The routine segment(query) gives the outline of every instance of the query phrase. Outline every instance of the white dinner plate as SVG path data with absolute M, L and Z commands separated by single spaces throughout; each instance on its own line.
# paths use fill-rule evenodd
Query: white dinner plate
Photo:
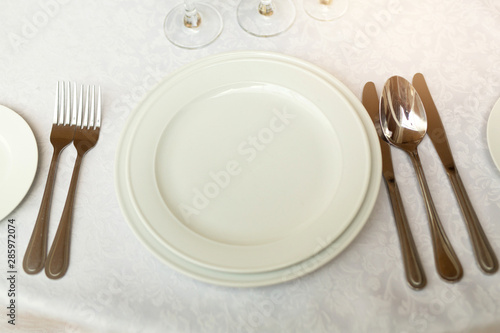
M 352 106 L 337 89 L 310 72 L 274 59 L 237 56 L 205 66 L 190 65 L 165 80 L 138 107 L 131 120 L 134 126 L 125 133 L 134 138 L 128 149 L 128 181 L 135 207 L 145 224 L 156 237 L 178 255 L 205 267 L 234 272 L 263 272 L 285 267 L 308 258 L 321 248 L 317 246 L 317 239 L 326 236 L 333 240 L 343 232 L 356 214 L 366 194 L 370 168 L 370 149 L 363 126 Z
M 271 62 L 276 66 L 280 63 L 289 65 L 288 70 L 299 69 L 306 72 L 334 88 L 339 93 L 347 99 L 351 106 L 353 114 L 361 119 L 365 136 L 361 141 L 366 140 L 366 134 L 370 139 L 368 143 L 369 164 L 368 187 L 361 199 L 361 206 L 356 210 L 354 218 L 349 221 L 339 236 L 325 234 L 315 239 L 315 243 L 308 249 L 310 255 L 303 261 L 294 263 L 289 266 L 279 268 L 272 270 L 248 273 L 244 270 L 231 272 L 218 267 L 209 268 L 178 253 L 174 250 L 159 237 L 154 232 L 137 209 L 136 199 L 130 187 L 129 176 L 130 148 L 137 137 L 129 134 L 136 132 L 138 122 L 129 122 L 125 130 L 117 152 L 116 177 L 116 184 L 117 192 L 122 209 L 131 227 L 148 248 L 168 264 L 184 273 L 201 280 L 213 283 L 231 286 L 251 286 L 266 285 L 285 281 L 305 274 L 323 265 L 334 257 L 349 244 L 361 229 L 370 213 L 377 195 L 380 183 L 381 162 L 379 147 L 372 142 L 377 142 L 377 137 L 370 120 L 365 113 L 366 112 L 355 96 L 337 80 L 327 73 L 316 67 L 300 60 L 281 55 L 257 52 L 246 52 L 219 55 L 205 59 L 190 66 L 192 71 L 237 59 L 250 59 L 262 61 L 262 63 Z M 160 163 L 156 159 L 152 170 Z
M 36 140 L 30 127 L 22 117 L 12 110 L 4 106 L 0 105 L 0 220 L 2 220 L 18 206 L 28 191 L 33 181 L 36 172 L 38 160 L 38 152 Z
M 487 124 L 487 141 L 490 153 L 493 160 L 497 168 L 500 170 L 500 98 L 495 104 L 490 114 Z

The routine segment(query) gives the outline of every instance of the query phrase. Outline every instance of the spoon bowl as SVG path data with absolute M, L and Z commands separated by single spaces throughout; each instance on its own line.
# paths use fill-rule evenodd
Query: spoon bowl
M 417 148 L 419 144 L 426 135 L 427 127 L 427 119 L 423 105 L 418 94 L 410 82 L 399 76 L 394 76 L 388 79 L 383 89 L 380 104 L 380 121 L 383 134 L 391 144 L 407 152 L 411 159 L 416 172 L 423 196 L 429 221 L 436 267 L 439 274 L 444 280 L 451 282 L 459 281 L 463 275 L 462 267 L 448 239 L 442 226 L 433 202 L 422 167 Z
M 418 94 L 411 84 L 403 78 L 398 76 L 392 76 L 386 83 L 384 87 L 380 103 L 380 117 L 381 127 L 384 135 L 389 142 L 405 150 L 415 150 L 418 145 L 426 135 L 427 127 L 427 120 L 425 110 Z

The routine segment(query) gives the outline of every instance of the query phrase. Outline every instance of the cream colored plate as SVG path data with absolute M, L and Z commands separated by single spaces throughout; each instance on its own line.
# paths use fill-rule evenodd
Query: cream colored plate
M 141 216 L 137 209 L 136 200 L 130 186 L 128 176 L 129 151 L 135 139 L 130 133 L 134 133 L 139 127 L 137 120 L 128 124 L 118 151 L 117 160 L 116 185 L 122 208 L 132 228 L 136 231 L 139 238 L 144 241 L 146 246 L 161 258 L 172 266 L 190 275 L 202 280 L 220 284 L 242 286 L 272 284 L 302 275 L 322 265 L 339 253 L 353 238 L 362 227 L 372 208 L 380 182 L 380 153 L 377 146 L 369 142 L 367 164 L 373 164 L 373 168 L 368 168 L 368 193 L 362 195 L 360 201 L 361 206 L 354 213 L 354 219 L 350 219 L 340 233 L 332 237 L 328 234 L 320 235 L 304 252 L 308 253 L 305 258 L 310 268 L 304 270 L 299 267 L 301 264 L 297 262 L 273 270 L 245 273 L 244 265 L 242 270 L 230 272 L 219 268 L 208 268 L 203 264 L 179 254 L 154 233 Z M 342 97 L 347 97 L 352 113 L 363 120 L 362 137 L 368 134 L 376 143 L 376 136 L 368 119 L 368 127 L 364 109 L 359 102 L 342 84 L 326 73 L 309 64 L 293 58 L 275 54 L 253 53 L 232 53 L 209 58 L 190 66 L 193 71 L 213 66 L 218 63 L 226 63 L 231 60 L 245 59 L 265 63 L 273 63 L 273 67 L 279 67 L 279 63 L 288 65 L 284 73 L 291 70 L 303 72 L 328 86 Z M 143 154 L 137 158 L 147 164 L 149 159 Z M 229 247 L 256 247 L 253 245 L 225 245 Z M 159 139 L 158 150 L 154 148 L 155 152 L 160 151 L 163 144 Z M 158 162 L 162 159 L 158 158 L 153 169 L 158 170 Z M 330 123 L 321 121 L 325 125 Z M 220 241 L 213 241 L 221 245 Z M 282 273 L 286 275 L 278 278 Z M 161 135 L 168 132 L 164 130 Z
M 126 132 L 135 138 L 129 148 L 129 181 L 136 208 L 148 228 L 172 250 L 187 259 L 209 268 L 239 272 L 261 272 L 288 266 L 311 256 L 319 238 L 325 236 L 334 239 L 343 232 L 357 212 L 365 195 L 369 179 L 370 161 L 368 142 L 362 124 L 352 107 L 341 93 L 313 74 L 274 60 L 237 57 L 205 66 L 191 65 L 167 79 L 150 94 L 134 113 L 135 130 Z
M 500 98 L 495 104 L 490 114 L 487 125 L 487 139 L 489 150 L 496 167 L 500 170 Z
M 38 160 L 38 152 L 36 140 L 29 126 L 22 117 L 12 110 L 4 106 L 0 105 L 0 220 L 2 220 L 18 206 L 30 188 L 36 172 Z

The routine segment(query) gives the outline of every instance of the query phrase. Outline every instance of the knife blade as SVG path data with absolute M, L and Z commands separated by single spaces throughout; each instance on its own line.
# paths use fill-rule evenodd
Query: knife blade
M 371 118 L 377 131 L 382 154 L 382 175 L 385 181 L 391 201 L 397 230 L 400 242 L 404 267 L 407 280 L 410 286 L 417 290 L 424 288 L 426 284 L 426 277 L 414 241 L 404 208 L 397 183 L 395 177 L 392 161 L 392 157 L 389 144 L 382 139 L 379 118 L 379 100 L 374 82 L 367 82 L 363 88 L 362 102 Z
M 498 261 L 494 252 L 484 232 L 463 184 L 454 161 L 445 130 L 444 126 L 429 90 L 424 77 L 420 72 L 414 75 L 412 83 L 419 95 L 421 99 L 425 109 L 428 121 L 428 134 L 442 162 L 460 206 L 468 231 L 478 265 L 484 272 L 490 274 L 495 273 L 498 269 Z

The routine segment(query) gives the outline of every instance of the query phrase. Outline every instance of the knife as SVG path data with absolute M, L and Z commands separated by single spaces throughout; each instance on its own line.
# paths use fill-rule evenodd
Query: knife
M 413 85 L 417 91 L 421 99 L 425 109 L 428 121 L 428 134 L 440 158 L 452 185 L 455 194 L 458 200 L 469 233 L 475 256 L 479 266 L 485 273 L 492 274 L 498 270 L 498 261 L 494 252 L 482 228 L 462 182 L 455 164 L 443 124 L 433 100 L 423 75 L 418 72 L 413 78 Z
M 362 102 L 369 114 L 377 130 L 382 154 L 382 167 L 383 175 L 390 197 L 394 215 L 397 230 L 401 246 L 402 255 L 407 281 L 411 287 L 418 290 L 424 288 L 426 284 L 426 278 L 410 229 L 396 180 L 393 167 L 390 147 L 388 143 L 382 140 L 382 134 L 380 129 L 379 114 L 379 100 L 374 82 L 367 82 L 363 88 Z

